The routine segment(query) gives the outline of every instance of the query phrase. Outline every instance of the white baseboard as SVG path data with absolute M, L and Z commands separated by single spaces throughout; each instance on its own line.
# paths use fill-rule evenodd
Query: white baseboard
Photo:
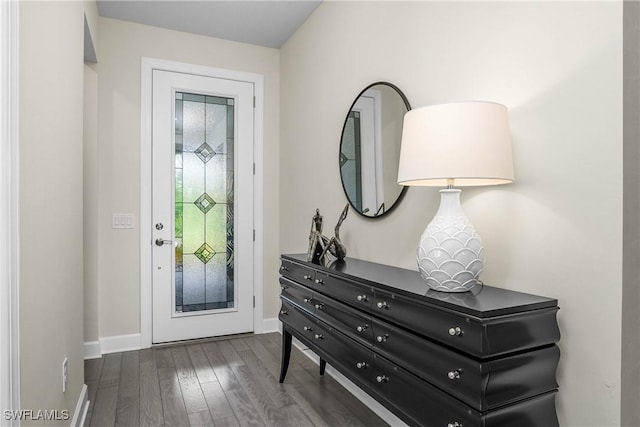
M 85 342 L 84 345 L 84 360 L 100 358 L 102 355 L 100 347 L 100 342 L 98 341 L 93 341 L 91 342 Z
M 88 396 L 88 388 L 86 384 L 83 384 L 75 410 L 72 419 L 70 426 L 73 427 L 80 427 L 84 426 L 85 420 L 89 405 Z
M 263 324 L 262 331 L 259 333 L 270 333 L 279 331 L 280 323 L 279 318 L 275 317 L 273 318 L 269 318 L 263 319 Z
M 130 334 L 132 335 L 127 335 L 104 337 L 99 338 L 99 341 L 85 342 L 84 345 L 84 360 L 99 358 L 104 354 L 135 350 L 141 349 L 141 334 Z
M 392 427 L 408 427 L 406 423 L 401 420 L 359 387 L 335 369 L 328 363 L 325 372 L 333 378 L 355 397 Z M 299 341 L 294 338 L 293 343 L 297 348 L 301 350 L 303 354 L 319 365 L 319 357 L 311 350 Z
M 84 360 L 99 358 L 104 354 L 126 351 L 137 350 L 143 348 L 141 342 L 141 334 L 126 335 L 105 337 L 99 338 L 99 341 L 84 342 Z M 277 317 L 272 318 L 263 319 L 262 330 L 256 333 L 269 333 L 281 331 L 281 323 Z
M 126 351 L 137 350 L 141 349 L 141 334 L 133 334 L 129 335 L 123 335 L 119 336 L 103 337 L 99 339 L 101 352 L 103 354 L 113 353 Z

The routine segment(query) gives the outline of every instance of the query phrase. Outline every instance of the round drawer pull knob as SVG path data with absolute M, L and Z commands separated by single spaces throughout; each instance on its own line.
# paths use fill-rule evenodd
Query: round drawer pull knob
M 386 376 L 384 375 L 380 375 L 376 377 L 376 381 L 379 383 L 387 382 L 390 379 Z
M 460 379 L 461 373 L 459 370 L 454 370 L 449 372 L 448 373 L 447 375 L 450 380 Z
M 366 362 L 357 362 L 356 365 L 357 368 L 360 369 L 364 369 L 368 366 Z
M 453 422 L 455 423 L 450 423 L 446 426 L 449 427 L 463 427 L 463 425 L 457 422 Z
M 313 298 L 304 298 L 304 302 L 307 303 L 311 303 L 312 299 Z
M 286 310 L 282 309 L 280 312 L 281 315 L 288 315 L 288 312 Z
M 356 301 L 362 302 L 366 302 L 368 299 L 366 295 L 358 295 L 356 299 L 358 300 Z
M 312 276 L 310 275 L 305 275 L 302 277 L 306 280 L 312 280 Z
M 461 336 L 463 333 L 462 329 L 459 327 L 453 327 L 449 329 L 449 335 L 454 336 Z
M 316 279 L 315 282 L 317 284 L 324 284 L 324 283 L 322 279 Z
M 312 327 L 306 326 L 305 325 L 303 329 L 306 331 L 311 331 L 313 330 Z
M 319 304 L 315 304 L 315 308 L 319 310 L 322 310 L 324 305 L 325 304 L 320 303 Z
M 285 271 L 289 271 L 289 269 L 285 266 L 284 265 L 280 267 L 280 270 Z
M 363 332 L 367 329 L 367 325 L 363 325 L 365 326 L 357 326 L 356 330 L 359 332 Z
M 315 334 L 314 338 L 317 340 L 321 340 L 325 338 L 324 337 L 322 334 Z
M 380 302 L 379 302 L 376 304 L 379 309 L 387 309 L 388 307 L 388 303 L 384 301 Z
M 381 343 L 386 341 L 387 339 L 387 335 L 381 335 L 376 337 L 377 342 Z

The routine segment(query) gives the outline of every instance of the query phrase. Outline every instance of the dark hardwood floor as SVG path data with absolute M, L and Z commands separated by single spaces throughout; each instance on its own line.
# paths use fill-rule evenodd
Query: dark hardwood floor
M 317 365 L 297 349 L 292 350 L 291 361 L 284 385 L 278 383 L 281 335 L 275 333 L 262 335 L 247 335 L 228 339 L 110 354 L 98 359 L 85 361 L 85 381 L 88 386 L 90 405 L 85 427 L 127 426 L 244 426 L 302 427 L 307 426 L 384 426 L 388 425 L 329 376 L 319 377 Z

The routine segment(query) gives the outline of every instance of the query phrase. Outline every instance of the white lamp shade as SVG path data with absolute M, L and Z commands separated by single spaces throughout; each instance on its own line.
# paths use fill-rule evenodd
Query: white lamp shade
M 419 108 L 409 111 L 404 118 L 398 177 L 398 183 L 407 186 L 470 186 L 505 184 L 512 182 L 514 178 L 511 143 L 508 121 L 507 109 L 504 105 L 488 102 L 475 101 L 436 105 Z

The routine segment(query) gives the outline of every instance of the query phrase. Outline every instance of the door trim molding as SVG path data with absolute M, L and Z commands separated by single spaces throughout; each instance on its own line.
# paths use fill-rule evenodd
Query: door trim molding
M 263 165 L 264 75 L 152 58 L 141 57 L 141 96 L 140 201 L 140 292 L 141 309 L 140 328 L 141 332 L 140 343 L 142 348 L 149 348 L 152 344 L 152 204 L 150 191 L 152 180 L 152 70 L 159 70 L 254 83 L 255 106 L 254 111 L 254 137 L 253 146 L 256 169 L 254 179 L 254 192 L 253 196 L 255 240 L 253 247 L 254 264 L 253 269 L 253 288 L 256 301 L 254 311 L 254 333 L 261 333 L 264 329 L 263 306 Z
M 19 1 L 1 1 L 0 6 L 0 408 L 7 410 L 20 409 L 20 358 L 19 293 L 19 218 L 18 214 L 19 200 L 19 147 L 18 143 L 19 125 L 19 107 L 18 103 L 19 73 L 18 51 L 19 41 Z M 20 420 L 4 420 L 0 421 L 1 426 L 20 426 Z
M 7 410 L 15 410 L 20 408 L 19 277 L 19 148 L 18 142 L 19 129 L 19 1 L 1 1 L 0 6 L 0 191 L 0 408 Z M 0 421 L 1 426 L 20 426 L 20 420 L 3 420 Z

